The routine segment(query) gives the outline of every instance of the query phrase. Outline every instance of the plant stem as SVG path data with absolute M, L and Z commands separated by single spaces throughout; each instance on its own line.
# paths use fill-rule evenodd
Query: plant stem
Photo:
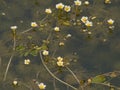
M 2 58 L 0 56 L 0 68 L 2 64 Z
M 71 73 L 78 83 L 79 85 L 80 83 L 80 82 L 76 75 L 75 75 L 71 69 L 66 66 L 66 69 Z M 80 86 L 82 90 L 84 89 L 82 88 L 84 87 Z
M 22 32 L 21 33 L 23 34 L 28 32 L 34 29 L 32 28 L 30 28 Z M 40 25 L 48 16 L 48 15 L 44 17 L 40 22 Z
M 97 84 L 106 86 L 116 88 L 118 90 L 120 90 L 120 87 L 114 86 L 115 85 L 111 85 L 108 83 L 99 83 L 95 82 L 92 84 Z
M 3 81 L 7 80 L 6 79 L 9 68 L 14 55 L 14 53 L 12 53 L 12 54 L 7 65 L 7 66 L 4 76 Z
M 30 31 L 34 29 L 32 28 L 30 28 L 26 30 L 20 33 L 22 33 L 22 34 Z
M 57 90 L 56 87 L 55 77 L 54 79 L 53 77 L 53 84 L 54 90 Z
M 13 52 L 8 62 L 5 73 L 3 79 L 3 81 L 5 81 L 7 76 L 8 71 L 12 60 L 14 56 L 16 44 L 16 31 L 11 32 L 13 33 L 13 43 L 14 41 L 13 46 Z
M 30 86 L 22 82 L 20 82 L 20 84 L 27 88 L 31 90 L 33 90 Z
M 79 84 L 80 84 L 79 80 L 76 75 L 75 75 L 71 69 L 66 66 L 66 69 L 71 73 L 78 83 Z

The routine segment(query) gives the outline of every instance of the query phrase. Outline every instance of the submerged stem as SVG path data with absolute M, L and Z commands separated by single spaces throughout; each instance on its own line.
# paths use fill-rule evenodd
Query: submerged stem
M 20 33 L 22 33 L 22 34 L 30 31 L 34 29 L 32 28 L 30 28 L 26 30 Z
M 2 58 L 0 56 L 0 68 L 2 64 Z
M 30 86 L 22 82 L 19 83 L 30 90 L 33 90 Z
M 6 69 L 3 80 L 4 82 L 6 79 L 7 75 L 10 65 L 14 55 L 14 53 L 12 53 L 12 54 L 7 65 Z
M 53 84 L 54 90 L 57 90 L 56 87 L 55 77 L 54 79 L 53 77 Z
M 75 75 L 71 69 L 66 66 L 66 69 L 71 73 L 78 83 L 79 84 L 80 84 L 79 80 L 76 75 Z
M 54 75 L 48 68 L 44 62 L 43 58 L 42 57 L 41 51 L 38 53 L 40 54 L 40 58 L 42 62 L 42 63 L 45 68 L 53 78 L 66 85 L 70 87 L 75 90 L 76 90 L 78 89 L 73 86 L 63 81 Z
M 120 87 L 114 86 L 115 85 L 111 85 L 108 83 L 99 83 L 95 82 L 91 84 L 97 84 L 106 86 L 116 88 L 114 89 L 120 90 Z
M 16 45 L 16 31 L 14 31 L 13 38 L 13 43 L 14 41 L 13 46 L 13 52 L 8 62 L 5 72 L 3 80 L 4 82 L 6 79 L 7 75 L 11 62 L 14 56 L 15 49 Z
M 71 69 L 66 66 L 66 69 L 71 73 L 78 83 L 79 85 L 80 83 L 80 82 L 76 75 L 75 75 Z M 80 86 L 82 90 L 84 89 L 82 88 L 84 87 Z
M 23 34 L 28 32 L 34 29 L 32 28 L 30 28 L 22 32 L 21 33 Z M 48 15 L 44 17 L 40 22 L 40 25 L 46 18 L 47 20 Z

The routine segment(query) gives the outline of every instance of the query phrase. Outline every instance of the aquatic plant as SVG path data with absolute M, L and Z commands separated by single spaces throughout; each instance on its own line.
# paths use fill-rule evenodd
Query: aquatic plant
M 108 87 L 112 90 L 116 89 L 120 89 L 120 87 L 118 87 L 114 85 L 110 82 L 113 78 L 119 77 L 120 73 L 120 71 L 115 71 L 102 74 L 91 77 L 84 80 L 85 79 L 79 79 L 77 75 L 69 68 L 72 64 L 74 60 L 74 58 L 79 58 L 75 55 L 70 54 L 70 56 L 66 55 L 71 52 L 67 51 L 64 47 L 67 47 L 67 45 L 71 38 L 76 38 L 76 36 L 72 33 L 77 33 L 78 36 L 82 36 L 86 39 L 95 39 L 99 41 L 106 42 L 110 33 L 113 32 L 115 25 L 114 27 L 115 20 L 111 18 L 105 17 L 98 15 L 96 15 L 90 11 L 94 11 L 94 8 L 89 4 L 92 4 L 88 1 L 83 2 L 79 0 L 75 0 L 72 5 L 66 5 L 62 3 L 60 3 L 56 4 L 55 8 L 49 8 L 45 9 L 45 11 L 46 17 L 39 21 L 34 21 L 30 23 L 31 28 L 28 29 L 21 32 L 17 32 L 17 26 L 11 26 L 14 44 L 13 42 L 13 53 L 11 56 L 6 69 L 4 76 L 3 81 L 6 81 L 9 68 L 14 55 L 16 54 L 26 58 L 24 61 L 24 65 L 28 66 L 32 64 L 31 59 L 27 58 L 33 56 L 39 56 L 41 61 L 43 65 L 47 71 L 54 79 L 54 87 L 56 87 L 55 80 L 56 80 L 69 87 L 70 87 L 75 90 L 87 90 L 86 88 L 95 84 L 99 85 L 103 85 Z M 69 72 L 73 76 L 76 81 L 78 85 L 79 86 L 72 85 L 58 77 L 56 76 L 60 73 L 64 73 L 65 71 Z M 37 73 L 36 78 L 32 80 L 38 86 L 40 90 L 46 89 L 46 85 L 43 83 L 39 83 L 39 78 L 38 80 L 39 73 Z M 13 86 L 22 85 L 32 90 L 32 87 L 27 85 L 22 82 L 18 80 L 13 80 Z M 111 3 L 109 0 L 107 1 L 105 0 L 105 5 Z M 35 32 L 36 33 L 32 34 L 31 34 L 34 30 Z M 61 53 L 63 54 L 61 56 L 60 52 Z M 107 14 L 109 13 L 105 13 L 105 15 Z M 65 50 L 64 52 L 63 47 Z M 63 51 L 60 50 L 62 49 Z

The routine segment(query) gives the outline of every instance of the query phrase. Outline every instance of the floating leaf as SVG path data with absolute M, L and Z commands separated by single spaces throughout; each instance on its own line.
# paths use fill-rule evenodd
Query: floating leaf
M 101 83 L 105 81 L 106 79 L 104 75 L 99 75 L 92 78 L 92 83 Z

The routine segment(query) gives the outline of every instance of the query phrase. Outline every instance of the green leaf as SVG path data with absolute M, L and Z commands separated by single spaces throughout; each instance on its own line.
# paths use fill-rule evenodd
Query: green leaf
M 41 50 L 47 50 L 48 48 L 46 44 L 44 44 L 41 46 Z
M 92 83 L 101 83 L 105 81 L 106 79 L 104 75 L 99 75 L 92 78 Z
M 25 52 L 24 55 L 24 56 L 28 56 L 29 52 Z
M 28 39 L 32 39 L 32 36 L 27 36 Z
M 28 56 L 30 52 L 28 51 L 24 53 L 24 56 Z
M 21 51 L 25 50 L 25 47 L 21 45 L 17 46 L 16 49 L 17 51 Z
M 37 56 L 38 52 L 38 50 L 33 50 L 29 53 L 32 54 L 30 55 Z
M 64 20 L 63 25 L 70 26 L 70 22 L 69 21 L 65 21 Z

